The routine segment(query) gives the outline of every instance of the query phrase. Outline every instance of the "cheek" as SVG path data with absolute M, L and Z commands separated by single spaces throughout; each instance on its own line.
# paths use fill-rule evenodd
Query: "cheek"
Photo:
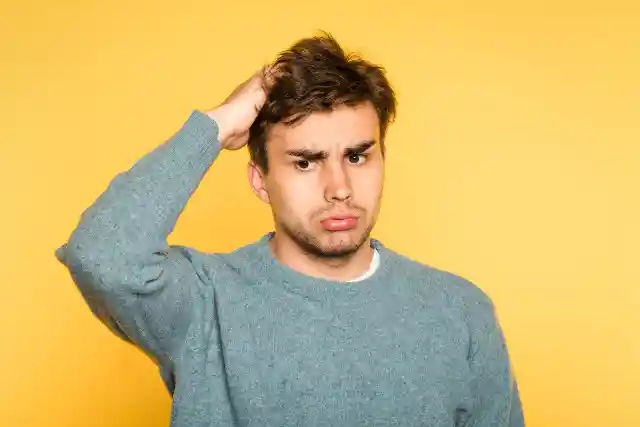
M 372 204 L 376 202 L 382 190 L 382 186 L 384 177 L 384 171 L 380 168 L 368 168 L 357 172 L 352 181 L 356 198 L 362 203 L 367 203 Z
M 302 215 L 306 212 L 312 211 L 314 207 L 317 207 L 317 191 L 314 191 L 317 187 L 311 176 L 301 176 L 294 174 L 281 174 L 278 176 L 272 176 L 268 189 L 273 208 L 285 215 Z

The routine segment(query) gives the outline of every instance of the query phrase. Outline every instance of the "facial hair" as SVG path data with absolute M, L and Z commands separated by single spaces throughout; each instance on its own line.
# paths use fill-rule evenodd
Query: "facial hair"
M 281 226 L 282 231 L 304 252 L 314 257 L 327 260 L 338 260 L 348 258 L 358 251 L 365 243 L 368 239 L 373 228 L 373 224 L 368 226 L 368 228 L 361 234 L 356 242 L 347 246 L 341 246 L 334 248 L 325 248 L 320 240 L 312 234 L 308 232 L 301 226 L 293 228 L 283 223 Z
M 341 246 L 328 248 L 323 245 L 321 240 L 316 237 L 312 231 L 307 230 L 303 222 L 299 221 L 288 223 L 285 221 L 280 221 L 274 214 L 274 219 L 278 224 L 280 229 L 292 242 L 296 244 L 301 251 L 314 258 L 321 259 L 331 262 L 341 262 L 347 260 L 352 256 L 367 242 L 376 223 L 380 208 L 381 192 L 369 223 L 366 228 L 353 244 L 346 246 Z M 312 221 L 321 218 L 327 213 L 335 210 L 336 206 L 332 206 L 329 208 L 324 208 L 317 211 L 311 216 Z M 367 210 L 351 204 L 347 204 L 350 209 L 360 211 L 362 220 L 368 217 Z

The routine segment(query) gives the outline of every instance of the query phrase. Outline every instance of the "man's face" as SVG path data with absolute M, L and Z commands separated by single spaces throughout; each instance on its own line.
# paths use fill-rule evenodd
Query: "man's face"
M 267 142 L 268 171 L 266 175 L 253 173 L 252 183 L 260 197 L 271 205 L 278 237 L 292 241 L 305 251 L 315 256 L 336 258 L 352 254 L 366 242 L 378 216 L 384 180 L 384 161 L 380 144 L 379 122 L 375 109 L 367 102 L 356 107 L 341 106 L 329 112 L 315 113 L 293 126 L 278 124 L 271 129 Z

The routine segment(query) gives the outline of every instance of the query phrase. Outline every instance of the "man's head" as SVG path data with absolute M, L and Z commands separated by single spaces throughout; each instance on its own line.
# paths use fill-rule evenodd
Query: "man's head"
M 251 129 L 248 146 L 251 157 L 249 176 L 252 187 L 260 198 L 270 204 L 278 233 L 312 255 L 323 257 L 338 258 L 355 253 L 367 240 L 378 216 L 384 180 L 384 140 L 388 126 L 395 116 L 396 104 L 395 95 L 381 68 L 353 55 L 346 54 L 330 35 L 300 40 L 277 58 L 274 64 L 277 76 L 265 103 Z

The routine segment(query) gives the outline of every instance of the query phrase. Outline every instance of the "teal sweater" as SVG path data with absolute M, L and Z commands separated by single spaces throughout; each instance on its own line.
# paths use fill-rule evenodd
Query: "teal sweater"
M 380 266 L 374 275 L 357 283 L 341 283 L 303 276 L 275 260 L 267 243 L 271 233 L 230 253 L 204 253 L 189 247 L 168 245 L 167 239 L 189 199 L 220 152 L 216 122 L 196 110 L 169 140 L 141 158 L 132 168 L 115 177 L 103 194 L 85 211 L 67 243 L 56 250 L 57 259 L 65 265 L 93 313 L 118 336 L 140 348 L 154 360 L 173 399 L 171 427 L 256 426 L 343 426 L 516 427 L 524 425 L 520 400 L 504 339 L 491 301 L 480 289 L 461 277 L 412 261 L 374 240 L 372 244 L 380 253 Z

